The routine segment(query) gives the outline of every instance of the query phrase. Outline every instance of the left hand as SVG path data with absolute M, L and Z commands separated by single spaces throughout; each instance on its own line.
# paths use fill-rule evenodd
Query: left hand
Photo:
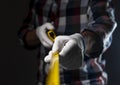
M 84 46 L 83 40 L 81 35 L 77 33 L 74 34 L 69 36 L 59 36 L 55 38 L 55 41 L 53 45 L 52 49 L 49 53 L 45 58 L 45 60 L 44 58 L 45 62 L 49 62 L 51 60 L 52 56 L 53 53 L 57 51 L 59 52 L 59 54 L 60 58 L 59 56 L 60 61 L 59 61 L 61 66 L 62 66 L 67 69 L 76 69 L 81 67 L 82 65 L 83 60 Z
M 43 25 L 37 27 L 36 30 L 36 34 L 42 45 L 47 48 L 51 48 L 53 44 L 53 41 L 49 38 L 47 34 L 47 30 L 54 30 L 55 29 L 53 25 L 51 23 L 47 22 L 48 23 L 44 23 Z

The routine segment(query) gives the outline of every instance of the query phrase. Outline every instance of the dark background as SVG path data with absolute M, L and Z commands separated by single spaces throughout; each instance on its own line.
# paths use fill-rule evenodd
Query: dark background
M 36 54 L 37 56 L 36 50 L 30 51 L 27 50 L 22 47 L 18 41 L 17 32 L 21 25 L 23 20 L 26 16 L 28 11 L 28 4 L 30 0 L 1 0 L 0 5 L 0 85 L 37 85 L 36 82 L 37 63 L 37 59 Z M 116 20 L 118 24 L 117 28 L 114 33 L 113 36 L 113 42 L 110 48 L 106 53 L 105 55 L 104 55 L 107 61 L 107 64 L 106 69 L 109 75 L 109 80 L 108 85 L 120 85 L 120 45 L 119 46 L 120 40 L 120 28 L 119 30 L 120 26 L 120 11 L 119 13 L 120 5 L 120 1 L 118 0 L 112 0 L 114 1 L 115 11 Z

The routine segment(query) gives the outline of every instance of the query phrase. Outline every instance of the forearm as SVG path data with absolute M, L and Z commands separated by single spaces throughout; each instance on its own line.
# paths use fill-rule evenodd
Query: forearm
M 20 42 L 25 48 L 29 49 L 33 49 L 39 47 L 40 43 L 40 42 L 36 34 L 36 29 L 32 29 L 31 31 L 28 27 L 24 27 L 22 28 L 18 31 L 18 35 Z
M 29 31 L 28 31 L 25 37 L 25 41 L 27 45 L 31 46 L 35 46 L 40 44 L 40 40 L 38 38 L 36 34 L 36 30 L 34 29 Z
M 111 41 L 109 42 L 110 37 L 111 37 L 113 32 L 116 27 L 116 24 L 114 16 L 114 11 L 110 4 L 108 3 L 111 3 L 107 0 L 92 0 L 91 5 L 90 3 L 91 10 L 93 14 L 92 15 L 93 19 L 93 23 L 89 24 L 87 29 L 84 30 L 81 34 L 82 34 L 85 41 L 86 47 L 86 53 L 87 55 L 96 57 L 97 55 L 97 57 L 105 50 L 109 47 L 106 42 L 106 41 L 110 43 L 111 43 Z
M 106 44 L 106 39 L 108 43 L 110 36 L 112 36 L 112 34 L 114 30 L 115 26 L 116 28 L 115 24 L 117 23 L 110 21 L 108 25 L 108 23 L 106 24 L 107 23 L 101 24 L 96 24 L 96 23 L 92 25 L 92 26 L 87 29 L 86 29 L 82 32 L 81 33 L 84 39 L 86 48 L 85 49 L 86 54 L 90 56 L 98 56 L 106 49 L 108 48 L 105 47 L 107 43 Z M 111 43 L 110 41 L 109 43 Z M 105 24 L 107 25 L 104 25 Z
M 85 55 L 89 56 L 90 57 L 97 57 L 102 53 L 103 47 L 103 41 L 98 34 L 90 30 L 83 30 L 85 31 L 81 32 L 82 37 L 83 36 L 85 47 Z

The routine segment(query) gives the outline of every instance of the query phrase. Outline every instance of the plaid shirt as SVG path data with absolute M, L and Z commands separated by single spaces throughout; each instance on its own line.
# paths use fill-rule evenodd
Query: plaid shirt
M 28 15 L 25 20 L 24 19 L 23 25 L 20 30 L 18 35 L 25 45 L 27 46 L 27 45 L 24 38 L 27 33 L 28 32 L 43 24 L 47 22 L 54 22 L 55 30 L 58 36 L 59 35 L 69 35 L 75 33 L 79 33 L 83 34 L 83 38 L 85 39 L 87 43 L 86 47 L 89 46 L 90 40 L 95 40 L 97 43 L 89 50 L 93 50 L 91 52 L 87 53 L 85 53 L 85 57 L 83 65 L 80 69 L 72 70 L 66 70 L 60 67 L 60 75 L 61 85 L 106 85 L 107 83 L 107 75 L 105 71 L 104 72 L 105 65 L 105 61 L 102 56 L 103 52 L 110 46 L 112 38 L 112 34 L 116 26 L 114 18 L 114 11 L 111 4 L 111 0 L 32 0 L 30 4 L 30 9 Z M 46 54 L 47 54 L 49 50 L 44 48 L 41 44 L 40 46 L 40 50 L 39 67 L 39 85 L 44 85 L 45 80 L 47 73 L 49 65 L 43 61 Z

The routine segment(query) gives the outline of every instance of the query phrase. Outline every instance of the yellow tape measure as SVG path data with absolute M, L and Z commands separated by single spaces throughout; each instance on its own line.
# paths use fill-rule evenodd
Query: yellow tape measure
M 49 38 L 50 39 L 54 42 L 55 37 L 56 39 L 56 35 L 54 31 L 55 30 L 49 30 L 47 33 L 47 34 Z
M 52 59 L 51 60 L 49 69 L 48 74 L 46 80 L 46 85 L 60 85 L 60 81 L 59 70 L 59 52 L 58 51 L 52 54 Z M 56 35 L 54 31 L 55 30 L 50 30 L 46 32 L 48 33 L 47 34 L 50 40 L 51 39 L 54 43 L 55 37 L 56 39 Z
M 60 53 L 57 52 L 53 53 L 52 58 L 50 65 L 49 72 L 48 70 L 48 75 L 46 81 L 46 85 L 60 85 L 60 81 L 59 70 L 59 54 Z

